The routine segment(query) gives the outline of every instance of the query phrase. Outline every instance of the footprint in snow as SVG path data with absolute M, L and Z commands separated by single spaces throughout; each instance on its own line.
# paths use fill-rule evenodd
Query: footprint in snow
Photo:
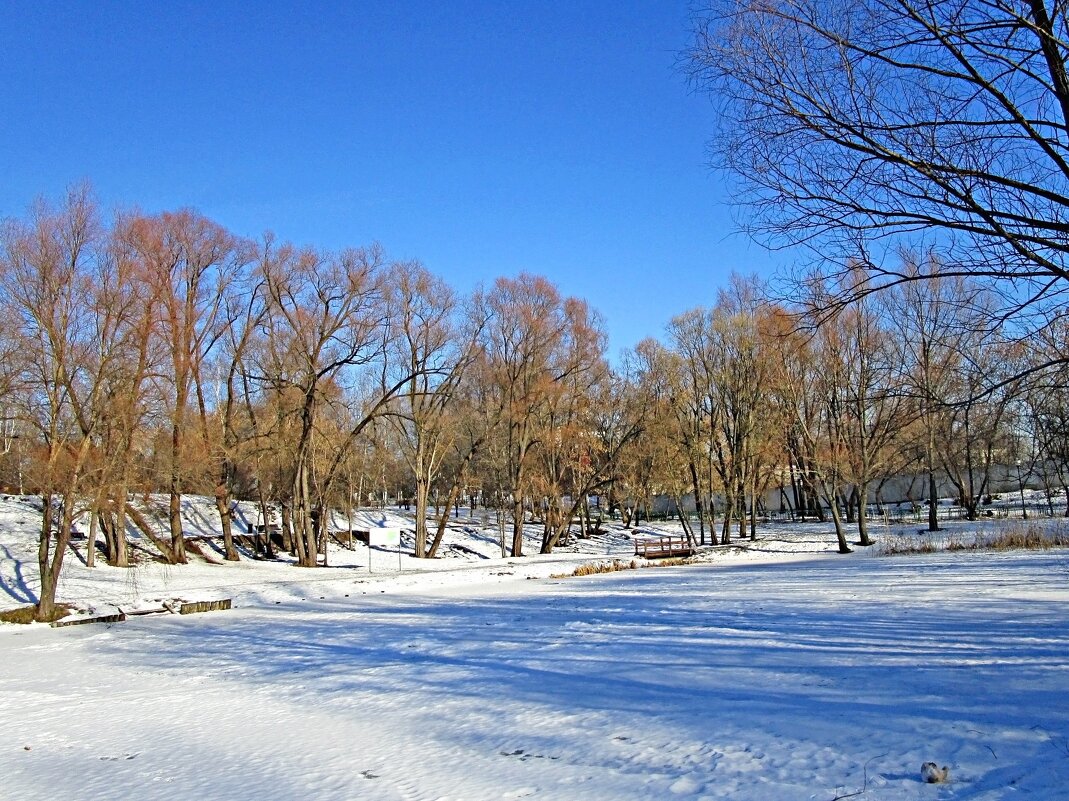
M 531 754 L 527 753 L 522 749 L 518 749 L 512 752 L 500 751 L 500 755 L 508 757 L 516 757 L 521 761 L 525 762 L 531 759 L 540 759 L 559 760 L 560 756 L 549 756 L 542 754 Z

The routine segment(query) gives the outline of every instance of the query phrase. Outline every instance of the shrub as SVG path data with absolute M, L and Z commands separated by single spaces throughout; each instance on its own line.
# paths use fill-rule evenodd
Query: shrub
M 598 562 L 586 563 L 575 568 L 571 574 L 555 574 L 550 577 L 557 579 L 601 574 L 643 568 L 679 566 L 695 563 L 692 558 L 672 558 L 641 564 L 633 559 L 628 562 L 616 559 L 609 562 Z

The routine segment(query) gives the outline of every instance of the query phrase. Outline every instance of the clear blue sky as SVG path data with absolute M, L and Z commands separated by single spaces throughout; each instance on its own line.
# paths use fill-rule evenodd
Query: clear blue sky
M 671 315 L 711 302 L 730 272 L 767 272 L 774 258 L 733 232 L 726 179 L 708 168 L 705 148 L 715 115 L 707 98 L 692 93 L 676 63 L 688 37 L 688 2 L 364 2 L 310 3 L 0 2 L 0 216 L 21 215 L 36 196 L 58 197 L 69 183 L 88 178 L 105 205 L 156 211 L 191 206 L 239 234 L 253 236 L 270 229 L 286 240 L 333 249 L 378 241 L 393 258 L 417 258 L 462 291 L 523 270 L 546 275 L 566 293 L 587 298 L 607 319 L 613 355 L 647 335 L 659 336 Z

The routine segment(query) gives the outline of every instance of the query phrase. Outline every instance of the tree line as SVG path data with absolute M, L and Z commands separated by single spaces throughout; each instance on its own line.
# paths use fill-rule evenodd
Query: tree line
M 865 506 L 888 479 L 905 472 L 920 472 L 950 480 L 970 518 L 977 515 L 995 463 L 1024 457 L 1029 473 L 1064 489 L 1069 470 L 1069 415 L 1063 375 L 1031 381 L 1016 378 L 1045 348 L 1021 348 L 993 326 L 991 293 L 968 278 L 953 274 L 832 305 L 837 288 L 819 279 L 797 286 L 789 303 L 753 279 L 734 278 L 712 307 L 688 311 L 671 320 L 663 340 L 646 340 L 612 366 L 602 319 L 581 299 L 565 297 L 546 279 L 524 273 L 463 297 L 416 262 L 391 262 L 376 245 L 330 252 L 279 242 L 270 234 L 251 242 L 190 210 L 149 214 L 122 211 L 107 221 L 84 186 L 54 205 L 40 202 L 0 232 L 0 283 L 9 303 L 0 327 L 4 486 L 41 497 L 39 616 L 48 618 L 76 518 L 88 519 L 90 565 L 99 541 L 110 565 L 131 564 L 127 527 L 134 527 L 171 564 L 187 561 L 181 497 L 190 492 L 214 497 L 227 559 L 236 560 L 234 501 L 242 498 L 281 511 L 283 544 L 303 567 L 325 562 L 330 511 L 404 497 L 415 506 L 415 557 L 436 556 L 452 509 L 461 501 L 497 511 L 503 555 L 522 556 L 525 521 L 542 525 L 541 553 L 550 553 L 579 522 L 581 535 L 597 530 L 602 514 L 619 511 L 628 525 L 649 514 L 656 497 L 694 501 L 696 518 L 679 513 L 687 535 L 697 544 L 754 536 L 765 491 L 782 485 L 781 503 L 800 514 L 833 519 L 840 551 L 849 551 L 846 528 L 852 522 L 867 545 Z M 940 273 L 940 265 L 909 263 L 901 269 Z M 167 503 L 140 505 L 134 499 L 156 493 Z
M 952 342 L 987 370 L 965 376 L 952 419 L 965 434 L 970 464 L 986 452 L 971 441 L 984 412 L 972 399 L 988 404 L 1005 395 L 1017 396 L 1014 432 L 1047 460 L 1060 461 L 1060 405 L 1066 383 L 1069 271 L 1066 221 L 1069 197 L 1069 5 L 1041 0 L 1010 4 L 1001 0 L 787 0 L 773 4 L 738 0 L 715 0 L 694 11 L 692 39 L 683 60 L 696 88 L 714 98 L 719 112 L 711 148 L 714 164 L 734 175 L 745 230 L 772 248 L 789 247 L 806 255 L 800 282 L 824 286 L 817 303 L 810 306 L 816 320 L 866 305 L 871 294 L 918 299 L 895 323 L 929 330 L 911 343 L 924 429 L 926 470 L 934 476 L 941 433 L 939 374 L 943 367 L 939 342 Z M 971 513 L 969 475 L 945 467 Z M 964 325 L 953 320 L 955 308 L 963 310 Z

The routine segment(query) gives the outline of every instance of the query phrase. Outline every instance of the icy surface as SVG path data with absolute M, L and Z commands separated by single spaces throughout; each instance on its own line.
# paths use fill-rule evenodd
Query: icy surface
M 843 557 L 830 554 L 827 533 L 808 528 L 764 536 L 752 551 L 717 550 L 708 565 L 628 571 L 584 578 L 550 578 L 595 555 L 626 556 L 630 540 L 621 532 L 547 559 L 449 558 L 398 574 L 397 554 L 359 548 L 330 556 L 353 566 L 307 570 L 264 562 L 173 567 L 147 563 L 128 571 L 74 566 L 61 594 L 88 604 L 150 604 L 162 597 L 234 597 L 234 610 L 196 615 L 153 614 L 106 627 L 0 626 L 0 797 L 27 801 L 63 799 L 400 800 L 558 799 L 562 801 L 725 799 L 780 801 L 856 797 L 866 801 L 1063 799 L 1069 782 L 1069 551 L 874 557 L 870 549 Z M 17 559 L 22 540 L 12 512 L 0 525 L 7 607 L 14 592 L 33 593 L 33 566 Z M 919 769 L 926 760 L 950 767 L 948 784 L 924 785 Z

